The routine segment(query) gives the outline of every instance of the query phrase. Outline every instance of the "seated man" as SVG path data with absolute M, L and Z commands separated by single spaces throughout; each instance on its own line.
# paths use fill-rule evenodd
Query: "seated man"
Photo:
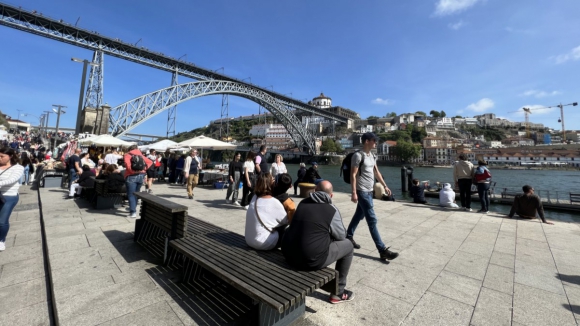
M 410 190 L 410 194 L 413 199 L 413 202 L 416 203 L 426 204 L 427 202 L 425 198 L 424 192 L 425 190 L 425 185 L 421 185 L 419 180 L 417 179 L 413 179 L 412 182 L 413 185 Z
M 94 188 L 94 178 L 90 178 L 96 176 L 88 165 L 82 165 L 82 173 L 78 179 L 71 184 L 68 198 L 71 199 L 76 195 L 77 197 L 80 196 L 83 187 L 86 188 Z
M 306 171 L 306 174 L 304 180 L 305 183 L 310 183 L 317 184 L 321 181 L 323 180 L 319 174 L 318 171 L 318 166 L 317 162 L 311 162 L 312 166 Z
M 275 185 L 272 191 L 272 196 L 279 200 L 282 204 L 287 214 L 288 224 L 290 224 L 293 216 L 295 212 L 296 208 L 294 201 L 288 196 L 287 190 L 292 187 L 292 180 L 291 176 L 287 173 L 282 174 L 278 175 L 278 180 Z
M 508 216 L 511 218 L 517 213 L 521 218 L 532 219 L 536 218 L 536 215 L 539 215 L 543 223 L 553 225 L 554 223 L 545 220 L 544 212 L 541 200 L 537 195 L 535 195 L 533 187 L 526 185 L 522 187 L 524 194 L 515 196 L 514 201 L 512 207 Z
M 339 272 L 339 294 L 330 296 L 329 301 L 334 304 L 354 300 L 354 293 L 345 289 L 347 277 L 353 257 L 353 246 L 351 241 L 346 238 L 346 231 L 338 208 L 332 204 L 333 191 L 332 184 L 328 181 L 322 181 L 316 187 L 316 191 L 300 203 L 294 215 L 293 220 L 286 232 L 282 241 L 282 250 L 287 262 L 295 269 L 311 271 L 321 269 L 336 261 L 335 269 Z
M 440 206 L 445 207 L 449 207 L 456 208 L 459 206 L 455 203 L 455 199 L 456 195 L 454 191 L 449 183 L 445 183 L 439 194 Z

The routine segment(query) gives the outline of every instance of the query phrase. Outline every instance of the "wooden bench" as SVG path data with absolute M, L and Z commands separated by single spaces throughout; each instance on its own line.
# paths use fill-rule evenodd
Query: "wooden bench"
M 109 192 L 106 183 L 106 179 L 95 179 L 94 191 L 95 191 L 94 205 L 96 209 L 105 209 L 114 208 L 122 203 L 123 199 L 127 196 L 126 192 L 124 193 L 113 193 Z
M 580 202 L 580 193 L 570 193 L 570 203 L 572 204 L 576 202 Z
M 133 194 L 141 200 L 141 204 L 140 219 L 136 220 L 134 241 L 140 243 L 156 256 L 163 258 L 164 264 L 167 260 L 169 247 L 168 244 L 170 240 L 185 237 L 188 233 L 197 234 L 194 230 L 189 231 L 188 227 L 187 206 L 181 205 L 159 197 L 143 192 L 137 192 Z
M 314 192 L 315 186 L 315 184 L 311 183 L 299 183 L 298 186 L 300 189 L 300 194 L 299 194 L 301 198 L 306 198 L 308 197 L 310 193 Z
M 280 250 L 260 251 L 252 249 L 246 245 L 244 237 L 224 230 L 220 231 L 193 235 L 189 237 L 170 241 L 170 245 L 175 256 L 169 259 L 182 259 L 184 282 L 197 282 L 195 276 L 200 274 L 191 271 L 199 266 L 258 303 L 260 325 L 288 325 L 301 316 L 305 310 L 305 297 L 319 288 L 336 295 L 338 291 L 338 272 L 330 268 L 326 268 L 316 271 L 297 271 L 289 266 Z

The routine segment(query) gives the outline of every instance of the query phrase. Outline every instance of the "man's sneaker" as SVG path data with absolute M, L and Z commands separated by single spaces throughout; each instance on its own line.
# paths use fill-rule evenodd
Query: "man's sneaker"
M 6 249 L 5 244 L 5 242 L 0 242 L 0 251 L 4 251 Z
M 243 209 L 248 210 L 249 206 L 250 205 L 245 205 L 247 206 L 243 206 L 242 205 Z
M 352 244 L 354 249 L 360 249 L 361 247 L 360 245 L 356 243 L 352 237 L 347 237 L 347 239 L 351 241 Z
M 342 302 L 352 301 L 354 298 L 354 294 L 353 292 L 348 290 L 343 290 L 345 291 L 341 294 L 337 295 L 331 295 L 329 298 L 329 302 L 333 304 L 344 303 Z
M 472 212 L 472 209 L 470 208 L 466 208 L 466 211 L 471 212 Z
M 189 197 L 187 198 L 192 200 L 193 198 L 193 196 L 187 196 Z
M 477 213 L 486 213 L 486 211 L 482 209 L 480 210 L 478 210 Z
M 129 216 L 129 218 L 136 218 L 137 217 L 136 213 L 131 213 Z
M 234 201 L 233 204 L 233 205 L 237 206 L 241 206 L 239 202 L 238 201 Z
M 398 253 L 390 251 L 389 248 L 391 247 L 388 247 L 384 249 L 386 250 L 381 251 L 380 254 L 380 259 L 385 260 L 392 260 L 398 257 L 399 255 Z
M 225 199 L 226 204 L 230 204 L 232 202 L 228 199 Z

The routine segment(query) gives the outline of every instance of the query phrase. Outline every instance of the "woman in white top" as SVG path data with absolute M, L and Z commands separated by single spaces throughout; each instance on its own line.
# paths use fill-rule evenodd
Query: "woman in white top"
M 270 250 L 279 247 L 284 231 L 285 227 L 288 223 L 287 214 L 283 206 L 278 199 L 272 197 L 272 189 L 274 181 L 270 173 L 265 173 L 256 177 L 255 195 L 249 204 L 249 208 L 246 214 L 245 237 L 246 243 L 251 247 L 258 250 Z
M 282 155 L 276 153 L 275 157 L 275 161 L 272 165 L 271 167 L 271 171 L 270 171 L 275 181 L 276 180 L 277 180 L 278 175 L 285 173 L 287 173 L 287 170 L 285 164 L 281 161 L 283 161 L 283 159 Z
M 12 148 L 0 148 L 0 191 L 3 199 L 0 199 L 0 251 L 5 250 L 5 243 L 9 228 L 9 219 L 12 211 L 18 202 L 19 198 L 18 190 L 20 186 L 20 179 L 24 172 L 23 166 L 19 165 L 19 160 L 18 156 Z
M 244 209 L 248 209 L 249 202 L 252 198 L 254 193 L 253 191 L 254 173 L 255 166 L 254 163 L 255 153 L 249 150 L 245 161 L 242 168 L 244 174 L 242 178 L 243 184 L 242 198 L 241 205 Z

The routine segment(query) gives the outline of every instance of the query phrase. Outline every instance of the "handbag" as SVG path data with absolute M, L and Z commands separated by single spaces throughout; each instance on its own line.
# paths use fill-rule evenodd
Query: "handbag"
M 6 200 L 3 194 L 1 192 L 0 194 L 0 204 L 5 204 Z M 12 166 L 12 165 L 0 173 L 0 176 L 5 172 L 11 168 Z

